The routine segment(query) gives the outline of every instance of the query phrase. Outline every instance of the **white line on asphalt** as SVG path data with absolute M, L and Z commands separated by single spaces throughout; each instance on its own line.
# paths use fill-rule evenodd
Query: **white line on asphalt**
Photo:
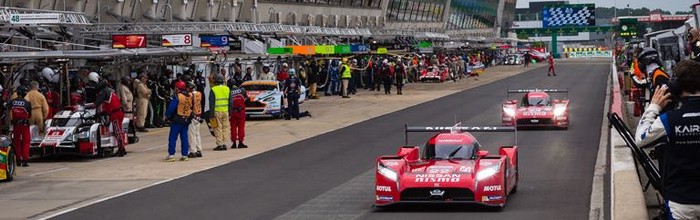
M 589 215 L 589 220 L 600 220 L 604 219 L 605 213 L 604 214 L 605 204 L 604 195 L 605 191 L 604 184 L 604 178 L 606 173 L 607 159 L 607 148 L 610 129 L 607 125 L 607 116 L 610 106 L 610 91 L 611 81 L 609 76 L 608 78 L 606 86 L 604 109 L 602 119 L 600 134 L 599 147 L 595 164 L 592 186 Z
M 32 177 L 41 175 L 51 173 L 58 172 L 58 171 L 70 169 L 69 167 L 63 167 L 65 168 L 60 168 L 52 170 L 41 172 L 29 175 L 31 176 L 32 176 Z

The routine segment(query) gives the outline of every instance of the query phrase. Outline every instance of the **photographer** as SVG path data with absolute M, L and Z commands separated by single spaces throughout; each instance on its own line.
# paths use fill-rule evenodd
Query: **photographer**
M 700 167 L 700 163 L 697 159 L 700 155 L 700 132 L 698 128 L 700 124 L 700 70 L 700 62 L 685 59 L 674 68 L 675 78 L 669 82 L 669 86 L 657 86 L 654 93 L 650 104 L 645 111 L 639 123 L 635 137 L 637 144 L 642 147 L 665 137 L 668 143 L 663 149 L 663 157 L 664 165 L 661 172 L 664 196 L 667 200 L 667 208 L 674 219 L 697 219 L 700 215 Z M 660 111 L 668 106 L 672 101 L 671 96 L 679 98 L 681 108 L 672 109 L 660 115 Z

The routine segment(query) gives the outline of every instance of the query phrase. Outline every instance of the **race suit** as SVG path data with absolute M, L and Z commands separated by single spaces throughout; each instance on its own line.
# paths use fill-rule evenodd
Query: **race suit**
M 244 140 L 245 136 L 245 126 L 246 112 L 245 103 L 248 99 L 247 92 L 242 87 L 236 87 L 231 89 L 229 99 L 230 97 L 230 105 L 229 109 L 230 117 L 230 136 L 233 143 L 237 142 L 238 140 L 241 144 Z
M 669 143 L 661 149 L 657 148 L 656 151 L 663 150 L 662 164 L 661 168 L 664 197 L 668 200 L 667 207 L 674 219 L 697 219 L 700 208 L 700 172 L 700 164 L 697 160 L 700 155 L 700 132 L 697 128 L 700 124 L 700 96 L 681 97 L 681 107 L 676 110 L 670 110 L 659 115 L 661 109 L 659 105 L 651 103 L 643 114 L 636 132 L 635 139 L 638 146 L 645 146 L 663 138 Z
M 19 97 L 10 101 L 10 112 L 12 120 L 13 127 L 12 136 L 13 144 L 15 147 L 17 161 L 24 161 L 28 160 L 30 155 L 29 152 L 30 143 L 31 139 L 29 125 L 29 120 L 31 117 L 32 108 L 31 103 L 27 101 L 24 97 Z
M 122 127 L 122 123 L 124 119 L 124 113 L 122 109 L 122 104 L 119 98 L 114 90 L 108 87 L 106 87 L 101 89 L 96 98 L 94 105 L 99 109 L 101 113 L 109 115 L 109 121 L 112 125 L 112 131 L 118 144 L 119 152 L 124 153 L 126 148 L 124 148 L 126 141 L 125 136 Z

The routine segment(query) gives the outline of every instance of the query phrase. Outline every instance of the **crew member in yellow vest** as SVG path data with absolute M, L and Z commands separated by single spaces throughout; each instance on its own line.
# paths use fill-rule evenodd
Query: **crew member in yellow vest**
M 352 77 L 350 65 L 349 67 L 348 63 L 348 59 L 343 57 L 342 62 L 342 66 L 340 70 L 341 76 L 342 87 L 341 89 L 342 97 L 345 98 L 350 98 L 348 95 L 349 82 Z
M 188 136 L 190 147 L 190 152 L 188 156 L 189 158 L 198 157 L 202 157 L 202 150 L 201 141 L 200 126 L 203 121 L 201 117 L 202 113 L 202 93 L 196 90 L 196 85 L 192 81 L 187 83 L 188 88 L 188 92 L 192 95 L 193 107 L 193 113 L 194 117 L 189 126 L 188 132 Z
M 177 92 L 173 97 L 169 104 L 168 108 L 166 112 L 166 116 L 170 121 L 171 123 L 168 141 L 168 155 L 164 161 L 171 162 L 175 161 L 176 145 L 178 134 L 181 141 L 181 156 L 180 161 L 188 161 L 189 142 L 187 133 L 190 122 L 193 117 L 193 100 L 191 95 L 187 91 L 185 83 L 183 81 L 179 81 L 174 84 Z
M 229 107 L 230 102 L 229 98 L 230 94 L 230 88 L 224 85 L 224 79 L 222 75 L 217 74 L 213 77 L 216 85 L 212 88 L 209 97 L 209 109 L 214 111 L 213 115 L 216 122 L 217 126 L 214 133 L 216 138 L 217 147 L 213 150 L 218 151 L 228 150 L 226 145 L 230 138 Z

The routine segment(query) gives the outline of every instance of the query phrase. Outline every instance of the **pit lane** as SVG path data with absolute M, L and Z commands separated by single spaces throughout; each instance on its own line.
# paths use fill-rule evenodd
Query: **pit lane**
M 152 218 L 201 219 L 269 219 L 273 218 L 312 219 L 410 219 L 444 217 L 483 217 L 492 219 L 587 219 L 593 169 L 599 139 L 606 78 L 610 64 L 569 63 L 558 65 L 559 77 L 546 77 L 542 68 L 376 118 L 265 153 L 80 209 L 58 217 L 57 219 L 80 219 L 100 216 L 104 219 L 148 219 Z M 375 209 L 371 207 L 373 194 L 373 179 L 371 170 L 378 155 L 394 153 L 403 140 L 403 124 L 424 125 L 450 125 L 456 120 L 475 125 L 500 125 L 500 104 L 505 98 L 507 88 L 568 88 L 571 101 L 571 127 L 565 131 L 523 131 L 519 133 L 521 179 L 518 194 L 509 197 L 509 205 L 503 212 L 497 213 L 475 207 L 462 208 L 422 207 L 399 207 L 395 209 Z M 476 136 L 488 150 L 496 150 L 495 144 L 510 144 L 513 140 L 508 134 Z M 417 144 L 424 141 L 427 136 L 411 136 L 410 143 Z

